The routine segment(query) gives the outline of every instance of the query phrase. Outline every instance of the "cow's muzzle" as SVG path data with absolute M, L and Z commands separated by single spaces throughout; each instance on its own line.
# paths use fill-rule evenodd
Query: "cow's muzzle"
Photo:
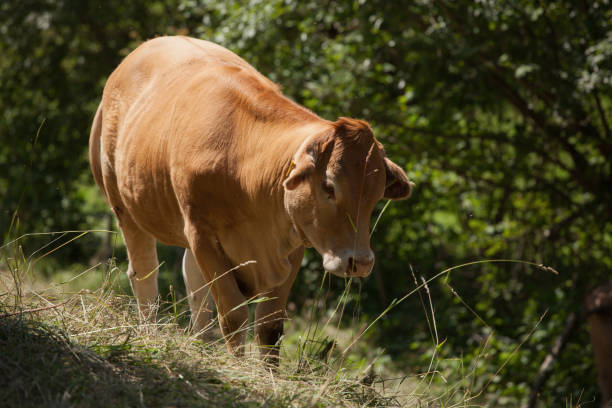
M 371 250 L 355 253 L 353 251 L 343 251 L 339 254 L 331 252 L 327 252 L 323 254 L 323 265 L 326 271 L 337 276 L 344 277 L 365 277 L 370 274 L 374 263 L 374 255 Z

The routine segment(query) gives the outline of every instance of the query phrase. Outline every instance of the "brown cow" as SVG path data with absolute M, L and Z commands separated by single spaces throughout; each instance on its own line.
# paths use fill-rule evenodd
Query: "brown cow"
M 590 334 L 595 360 L 595 365 L 597 369 L 602 397 L 602 407 L 607 407 L 612 406 L 612 281 L 606 285 L 598 287 L 586 297 L 584 308 L 590 330 Z
M 304 247 L 313 247 L 322 255 L 325 270 L 342 277 L 363 277 L 369 275 L 375 258 L 369 246 L 369 220 L 375 205 L 381 198 L 400 199 L 410 195 L 411 185 L 403 170 L 386 158 L 381 144 L 376 141 L 366 121 L 344 118 L 331 123 L 283 96 L 278 87 L 235 54 L 210 42 L 184 37 L 163 37 L 145 42 L 129 55 L 109 77 L 93 124 L 90 140 L 90 160 L 95 180 L 116 216 L 127 247 L 129 262 L 128 275 L 142 315 L 150 315 L 158 295 L 156 241 L 186 248 L 183 265 L 194 326 L 201 331 L 211 321 L 205 300 L 208 281 L 229 351 L 240 352 L 249 315 L 245 299 L 261 295 L 270 298 L 256 306 L 256 331 L 262 355 L 275 363 L 278 353 L 277 344 L 282 334 L 287 297 L 301 263 Z

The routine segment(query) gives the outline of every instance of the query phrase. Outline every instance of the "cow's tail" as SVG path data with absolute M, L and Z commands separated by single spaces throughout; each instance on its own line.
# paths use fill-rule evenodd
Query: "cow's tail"
M 102 103 L 100 103 L 96 112 L 91 130 L 89 142 L 89 154 L 90 164 L 95 181 L 106 198 L 106 190 L 105 190 L 100 157 L 101 155 L 101 143 L 102 121 L 103 112 L 102 111 Z

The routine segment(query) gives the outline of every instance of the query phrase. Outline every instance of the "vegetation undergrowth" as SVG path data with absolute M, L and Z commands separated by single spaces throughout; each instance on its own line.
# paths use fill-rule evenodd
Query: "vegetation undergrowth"
M 53 253 L 42 247 L 26 256 L 17 240 L 2 247 L 2 265 L 0 279 L 0 365 L 4 374 L 0 383 L 0 398 L 13 406 L 216 406 L 239 407 L 262 406 L 276 407 L 297 406 L 346 406 L 398 406 L 393 398 L 383 397 L 372 385 L 346 375 L 339 376 L 327 384 L 328 370 L 296 368 L 295 363 L 285 357 L 277 373 L 259 361 L 255 348 L 249 345 L 245 357 L 237 358 L 226 352 L 223 339 L 205 343 L 196 337 L 185 323 L 186 301 L 173 296 L 170 302 L 161 302 L 158 320 L 154 323 L 144 323 L 139 320 L 135 299 L 122 293 L 119 281 L 122 274 L 111 259 L 107 264 L 89 268 L 65 282 L 41 284 L 41 278 L 35 279 L 36 253 Z M 95 290 L 83 289 L 75 291 L 73 281 L 86 278 L 86 274 L 103 274 L 102 284 Z M 314 402 L 312 390 L 319 388 L 325 383 L 327 391 Z M 56 250 L 73 239 L 61 243 L 51 240 Z
M 160 304 L 157 322 L 149 323 L 139 321 L 135 299 L 122 288 L 123 273 L 111 257 L 106 263 L 82 270 L 66 281 L 53 283 L 36 278 L 35 262 L 85 234 L 75 231 L 62 242 L 54 240 L 26 256 L 17 240 L 3 246 L 0 273 L 0 366 L 4 374 L 0 380 L 0 399 L 13 406 L 123 406 L 308 407 L 481 406 L 487 403 L 486 388 L 496 377 L 484 375 L 479 366 L 480 360 L 486 358 L 493 331 L 482 343 L 476 358 L 467 367 L 461 358 L 448 358 L 440 354 L 446 340 L 438 338 L 434 307 L 427 284 L 463 265 L 448 269 L 419 284 L 414 275 L 416 288 L 399 300 L 394 300 L 380 315 L 369 323 L 357 318 L 346 324 L 345 311 L 348 303 L 360 295 L 351 295 L 352 280 L 348 279 L 337 304 L 327 308 L 324 292 L 325 274 L 308 316 L 296 316 L 286 325 L 287 331 L 281 352 L 281 365 L 277 371 L 261 362 L 252 339 L 247 344 L 245 356 L 238 358 L 227 353 L 222 339 L 204 342 L 189 330 L 186 299 L 177 297 L 175 292 Z M 423 372 L 408 375 L 395 370 L 388 355 L 370 343 L 367 332 L 399 303 L 417 292 L 420 297 L 430 329 L 433 344 L 428 368 Z M 102 282 L 93 289 L 77 289 L 79 280 Z M 88 275 L 99 275 L 93 281 Z M 511 351 L 506 361 L 514 357 Z
M 115 293 L 112 286 L 117 271 L 109 273 L 103 286 L 94 291 L 62 292 L 61 288 L 53 287 L 40 291 L 32 291 L 22 288 L 22 296 L 18 300 L 7 274 L 3 274 L 0 316 L 0 347 L 5 358 L 1 359 L 3 376 L 0 386 L 2 400 L 14 406 L 104 406 L 221 406 L 236 407 L 265 406 L 275 407 L 307 406 L 312 396 L 312 390 L 324 382 L 326 377 L 322 374 L 292 372 L 292 366 L 283 364 L 277 374 L 259 362 L 256 353 L 250 352 L 243 358 L 237 358 L 227 353 L 222 341 L 204 343 L 178 324 L 180 315 L 172 313 L 161 315 L 155 324 L 139 323 L 136 305 L 132 297 Z M 373 401 L 378 395 L 372 388 L 340 377 L 316 406 L 351 406 L 351 399 L 359 400 L 358 392 Z M 352 406 L 362 405 L 357 401 Z

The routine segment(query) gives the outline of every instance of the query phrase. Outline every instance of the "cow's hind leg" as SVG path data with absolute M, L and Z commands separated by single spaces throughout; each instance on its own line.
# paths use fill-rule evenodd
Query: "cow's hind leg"
M 124 214 L 118 216 L 119 224 L 127 249 L 129 264 L 127 274 L 134 294 L 137 300 L 141 317 L 145 320 L 150 321 L 155 321 L 158 303 L 158 285 L 157 281 L 159 264 L 158 263 L 156 244 L 154 237 L 142 229 L 130 218 Z
M 203 274 L 197 264 L 192 252 L 186 248 L 182 265 L 183 275 L 187 292 L 189 305 L 191 313 L 191 320 L 193 331 L 202 339 L 211 338 L 213 301 L 211 292 Z
M 270 299 L 257 304 L 255 312 L 255 334 L 259 344 L 260 354 L 263 360 L 273 365 L 277 366 L 279 362 L 279 353 L 280 343 L 284 329 L 284 322 L 287 318 L 286 311 L 286 305 L 290 291 L 300 267 L 304 252 L 304 250 L 301 246 L 288 257 L 293 268 L 291 274 L 285 282 L 280 286 L 275 288 L 269 293 L 264 294 Z

